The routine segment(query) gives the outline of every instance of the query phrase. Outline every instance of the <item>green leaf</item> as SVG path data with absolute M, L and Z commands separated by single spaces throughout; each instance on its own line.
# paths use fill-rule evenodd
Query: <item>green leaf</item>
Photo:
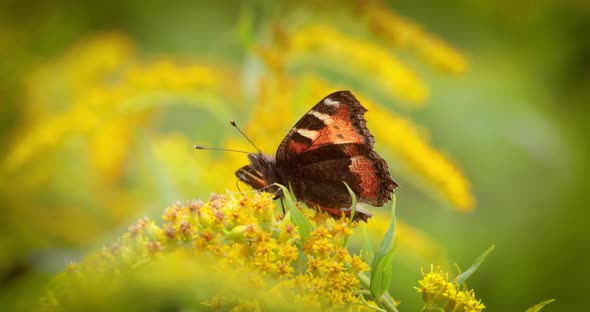
M 373 261 L 374 255 L 373 249 L 367 231 L 366 227 L 366 223 L 362 223 L 362 231 L 363 231 L 362 235 L 363 239 L 363 243 L 362 252 L 364 252 L 366 256 L 366 261 L 367 263 L 371 263 Z
M 393 272 L 393 258 L 396 249 L 393 245 L 393 240 L 395 232 L 395 214 L 396 198 L 394 194 L 391 206 L 391 220 L 383 240 L 378 250 L 373 259 L 371 271 L 371 280 L 370 289 L 373 297 L 377 300 L 383 296 L 390 286 Z
M 544 301 L 533 306 L 526 310 L 525 312 L 537 312 L 541 310 L 542 308 L 551 303 L 555 301 L 557 299 L 550 299 L 545 301 Z
M 495 247 L 494 243 L 492 246 L 485 251 L 482 255 L 478 257 L 472 265 L 465 271 L 455 278 L 455 281 L 459 284 L 461 284 L 465 282 L 478 268 Z
M 285 186 L 276 183 L 274 184 L 281 188 L 291 216 L 291 219 L 298 228 L 299 233 L 303 242 L 308 236 L 310 232 L 313 230 L 313 226 L 309 220 L 295 205 L 292 198 L 290 193 Z
M 396 197 L 394 194 L 391 203 L 391 210 L 390 223 L 383 239 L 380 246 L 377 251 L 373 260 L 373 268 L 380 258 L 382 258 L 391 248 L 393 243 L 393 239 L 396 225 L 395 218 Z
M 372 294 L 374 298 L 381 298 L 385 293 L 388 289 L 391 283 L 393 274 L 393 262 L 397 244 L 396 244 L 394 248 L 390 249 L 383 257 L 378 260 L 374 268 L 371 272 L 371 282 L 370 289 Z
M 292 201 L 296 201 L 296 199 L 292 186 L 292 185 L 289 181 L 289 194 L 291 197 Z
M 356 212 L 357 200 L 356 195 L 345 181 L 344 183 L 350 195 L 352 200 L 352 204 L 351 209 L 352 209 L 350 217 L 348 226 L 350 227 L 354 218 L 354 216 Z

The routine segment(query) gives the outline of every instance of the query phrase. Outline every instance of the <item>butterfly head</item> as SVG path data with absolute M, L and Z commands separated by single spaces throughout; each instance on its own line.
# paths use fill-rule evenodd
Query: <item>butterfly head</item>
M 236 176 L 242 181 L 258 190 L 276 194 L 280 197 L 280 189 L 274 184 L 278 181 L 275 158 L 272 156 L 264 154 L 259 152 L 260 153 L 253 153 L 247 154 L 251 164 L 242 167 L 236 171 Z
M 275 176 L 275 165 L 276 163 L 274 157 L 272 156 L 261 153 L 251 153 L 247 155 L 249 160 L 250 160 L 252 168 L 261 173 L 271 185 L 273 183 L 276 181 Z

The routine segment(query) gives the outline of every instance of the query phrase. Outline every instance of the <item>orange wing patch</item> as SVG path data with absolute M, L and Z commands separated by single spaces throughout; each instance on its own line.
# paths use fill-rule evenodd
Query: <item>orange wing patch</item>
M 374 168 L 372 160 L 365 156 L 357 156 L 352 158 L 351 159 L 352 163 L 350 164 L 349 169 L 357 178 L 359 182 L 359 186 L 360 194 L 358 194 L 361 200 L 365 201 L 370 204 L 373 204 L 379 196 L 378 191 L 380 187 L 380 178 L 378 177 L 376 168 Z
M 326 126 L 322 129 L 319 130 L 320 134 L 309 149 L 313 149 L 323 145 L 330 144 L 359 143 L 364 144 L 364 139 L 362 135 L 351 122 L 352 117 L 350 107 L 347 105 L 340 105 L 336 115 L 330 116 L 323 121 Z
M 310 151 L 329 144 L 340 144 L 353 143 L 364 144 L 364 137 L 351 121 L 351 111 L 348 105 L 339 105 L 338 109 L 335 115 L 324 114 L 313 109 L 306 114 L 315 117 L 323 123 L 322 129 L 311 130 L 306 128 L 294 128 L 292 139 L 288 147 L 289 153 L 299 154 L 305 151 Z
M 276 155 L 277 164 L 281 164 L 287 162 L 300 154 L 315 150 L 326 145 L 355 144 L 360 144 L 372 149 L 375 140 L 367 128 L 364 113 L 367 111 L 349 91 L 340 91 L 329 95 L 318 103 L 300 119 L 287 135 L 278 148 Z

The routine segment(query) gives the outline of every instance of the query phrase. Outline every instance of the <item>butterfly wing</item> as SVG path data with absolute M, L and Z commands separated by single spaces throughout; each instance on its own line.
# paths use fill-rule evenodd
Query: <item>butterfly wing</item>
M 322 147 L 327 145 L 355 143 L 360 144 L 372 149 L 375 141 L 366 126 L 366 122 L 363 114 L 367 111 L 349 91 L 338 91 L 327 96 L 317 104 L 310 110 L 298 121 L 278 147 L 276 155 L 276 161 L 278 166 L 284 165 L 292 160 L 299 155 Z
M 368 130 L 364 116 L 366 110 L 349 91 L 339 91 L 326 96 L 300 119 L 279 146 L 276 157 L 277 170 L 283 173 L 282 181 L 292 183 L 294 191 L 299 199 L 324 207 L 342 208 L 351 206 L 351 198 L 343 182 L 347 183 L 361 201 L 377 206 L 382 206 L 390 199 L 394 188 L 398 186 L 391 178 L 387 164 L 377 153 L 372 150 L 375 140 Z
M 278 168 L 285 174 L 284 178 L 292 184 L 296 197 L 312 205 L 318 205 L 323 208 L 330 208 L 339 209 L 350 206 L 352 202 L 350 195 L 343 182 L 346 182 L 356 195 L 359 202 L 364 202 L 376 206 L 381 206 L 391 199 L 391 195 L 397 185 L 390 176 L 387 164 L 377 153 L 363 144 L 351 143 L 337 144 L 323 146 L 299 155 L 292 160 L 293 165 L 283 168 Z

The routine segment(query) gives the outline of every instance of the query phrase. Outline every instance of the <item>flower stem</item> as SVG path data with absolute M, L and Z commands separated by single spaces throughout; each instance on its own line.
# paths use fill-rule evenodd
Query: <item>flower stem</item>
M 398 311 L 395 305 L 395 302 L 391 296 L 388 292 L 385 292 L 385 294 L 379 298 L 374 298 L 380 307 L 381 307 L 390 312 L 398 312 Z M 360 281 L 362 286 L 367 289 L 370 289 L 370 278 L 363 273 L 361 272 L 356 276 L 358 277 Z

